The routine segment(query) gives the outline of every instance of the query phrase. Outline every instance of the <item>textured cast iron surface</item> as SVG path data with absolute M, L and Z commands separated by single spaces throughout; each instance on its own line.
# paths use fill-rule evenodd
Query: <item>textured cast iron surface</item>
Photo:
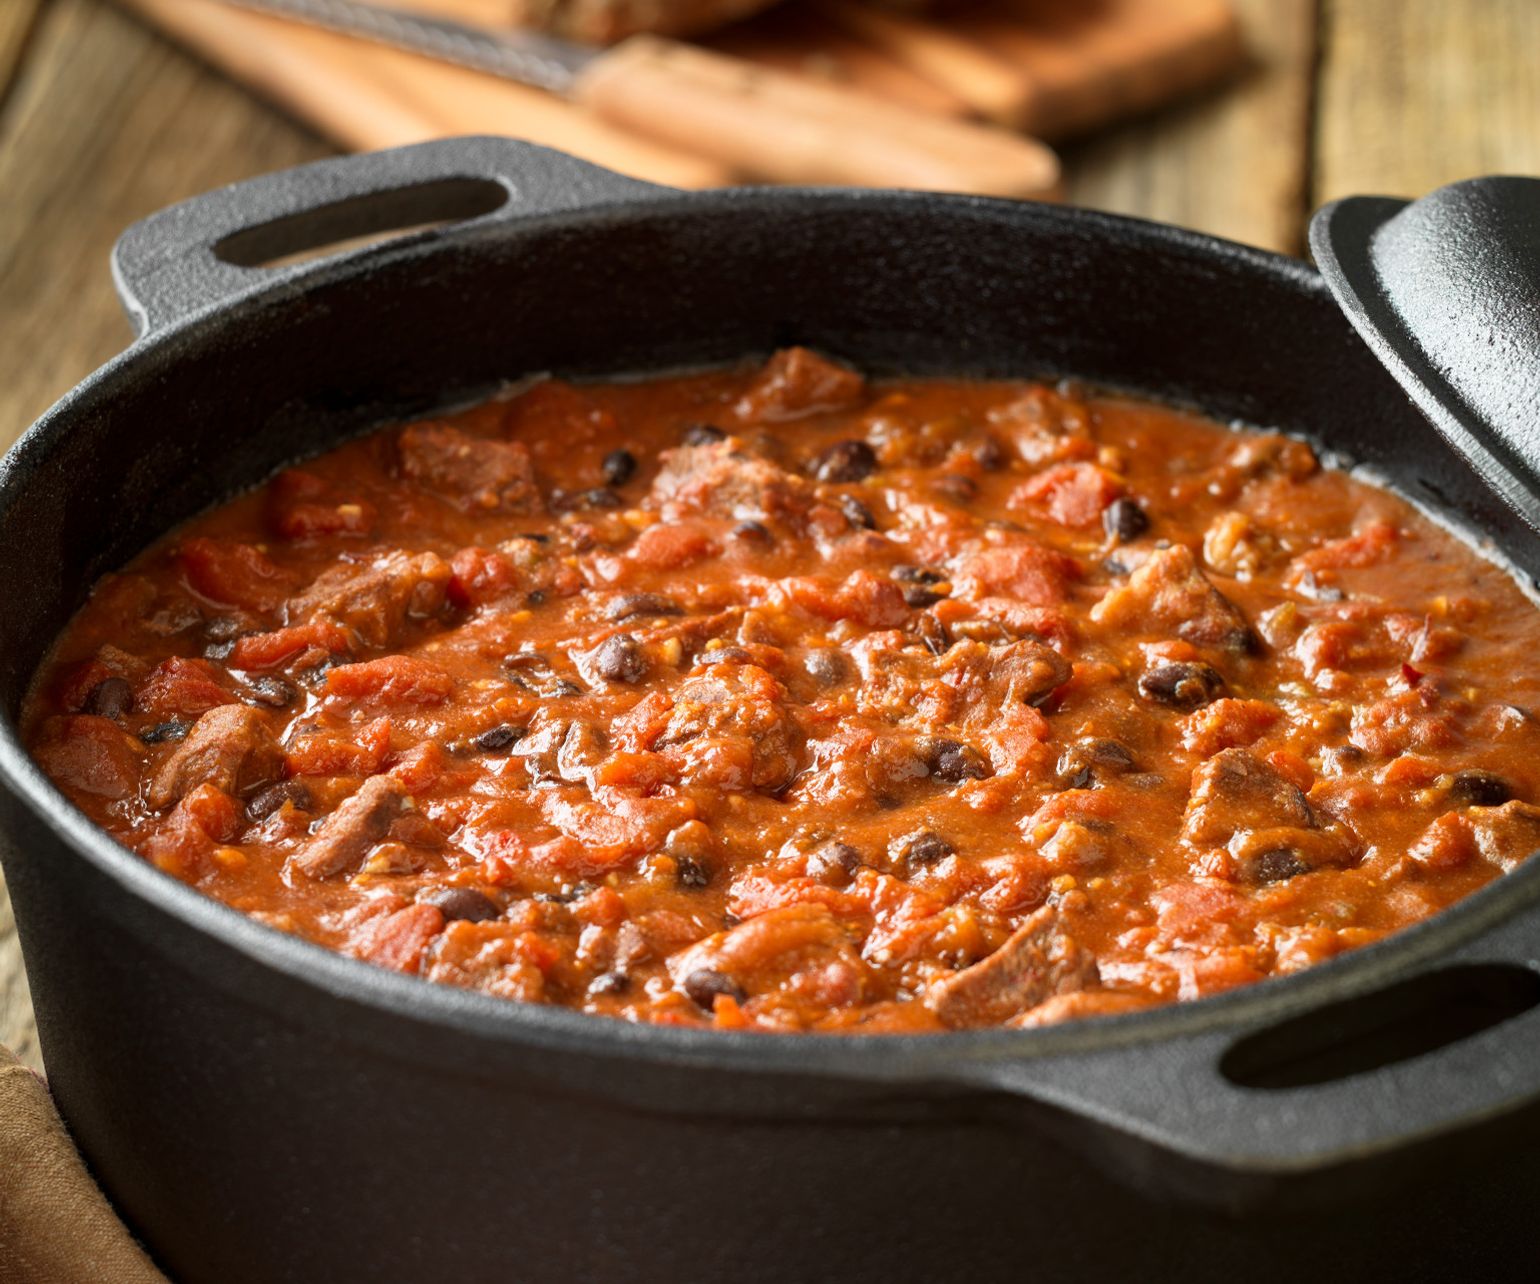
M 997 1279 L 1030 1265 L 1036 1279 L 1148 1278 L 1169 1266 L 1191 1278 L 1290 1279 L 1327 1261 L 1358 1278 L 1503 1278 L 1536 1242 L 1523 1194 L 1536 1188 L 1540 1010 L 1411 1062 L 1319 1087 L 1262 1093 L 1230 1086 L 1214 1067 L 1238 1035 L 1454 958 L 1532 964 L 1540 952 L 1540 863 L 1422 926 L 1336 963 L 1196 1005 L 1059 1029 L 887 1040 L 775 1038 L 628 1026 L 425 984 L 358 964 L 262 927 L 156 872 L 93 830 L 34 769 L 0 725 L 0 830 L 52 1085 L 102 1182 L 160 1259 L 183 1281 Z M 1303 265 L 1166 228 L 1049 207 L 909 194 L 766 190 L 684 195 L 638 184 L 522 144 L 471 140 L 320 164 L 176 206 L 126 234 L 114 270 L 147 335 L 48 414 L 0 467 L 0 706 L 13 715 L 27 677 L 92 580 L 175 523 L 300 457 L 385 421 L 477 396 L 526 371 L 601 376 L 736 358 L 793 341 L 823 346 L 877 370 L 1081 377 L 1316 436 L 1502 544 L 1526 572 L 1540 568 L 1540 545 L 1400 395 Z M 264 271 L 221 262 L 213 244 L 283 245 L 318 205 L 323 229 L 352 224 L 373 195 L 468 178 L 503 184 L 508 204 L 453 228 L 306 266 Z
M 1442 434 L 1532 528 L 1540 530 L 1540 208 L 1540 178 L 1494 176 L 1453 183 L 1415 202 L 1356 196 L 1325 206 L 1312 220 L 1311 245 L 1326 282 L 1358 331 Z

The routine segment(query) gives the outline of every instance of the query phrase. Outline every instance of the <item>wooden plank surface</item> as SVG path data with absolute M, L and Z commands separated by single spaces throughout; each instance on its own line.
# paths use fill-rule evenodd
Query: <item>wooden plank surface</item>
M 1535 0 L 1460 0 L 1459 4 L 1426 0 L 1328 0 L 1323 17 L 1316 165 L 1312 194 L 1316 204 L 1350 194 L 1418 195 L 1459 179 L 1497 172 L 1540 174 L 1540 4 Z
M 1229 83 L 1202 97 L 1100 136 L 1066 152 L 1066 198 L 1073 203 L 1164 220 L 1283 252 L 1299 252 L 1306 204 L 1316 0 L 1237 0 L 1248 57 L 1246 68 Z
M 22 61 L 45 0 L 6 0 L 5 4 L 0 6 L 0 105 L 4 101 Z

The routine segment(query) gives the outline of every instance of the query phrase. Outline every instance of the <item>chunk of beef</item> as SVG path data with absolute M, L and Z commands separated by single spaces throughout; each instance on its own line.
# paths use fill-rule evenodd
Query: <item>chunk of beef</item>
M 87 714 L 50 718 L 33 749 L 33 755 L 51 778 L 65 788 L 110 799 L 124 799 L 134 794 L 142 756 L 141 744 L 109 718 Z
M 1091 610 L 1092 621 L 1153 637 L 1176 636 L 1198 645 L 1218 646 L 1237 651 L 1253 651 L 1258 645 L 1257 636 L 1239 609 L 1209 583 L 1191 550 L 1183 544 L 1155 551 L 1130 577 L 1126 584 L 1113 588 Z
M 923 1000 L 948 1028 L 967 1028 L 998 1024 L 1038 1006 L 1051 997 L 1096 986 L 1099 980 L 1095 958 L 1080 948 L 1064 929 L 1057 909 L 1046 906 L 1029 917 L 999 948 L 981 961 L 930 984 Z
M 403 475 L 464 511 L 528 515 L 542 512 L 544 506 L 535 479 L 528 449 L 521 443 L 469 435 L 455 428 L 435 423 L 423 423 L 406 428 L 398 438 Z
M 330 877 L 357 866 L 373 846 L 387 836 L 393 822 L 407 810 L 409 796 L 403 785 L 391 776 L 378 775 L 368 778 L 357 792 L 344 801 L 326 821 L 320 831 L 308 839 L 289 859 L 293 867 L 313 878 Z
M 175 802 L 197 786 L 207 782 L 232 795 L 277 779 L 282 773 L 283 753 L 269 728 L 265 713 L 244 705 L 222 705 L 203 714 L 179 746 L 162 765 L 149 786 L 147 798 L 151 806 L 161 810 Z
M 837 410 L 856 404 L 865 393 L 864 379 L 856 370 L 823 357 L 805 347 L 792 347 L 778 352 L 770 358 L 754 382 L 733 408 L 737 419 L 747 423 L 781 422 L 820 412 Z
M 1473 829 L 1477 848 L 1483 858 L 1507 872 L 1540 849 L 1540 807 L 1516 800 L 1497 806 L 1472 806 L 1464 812 Z
M 816 501 L 811 483 L 744 449 L 737 438 L 696 445 L 685 445 L 661 453 L 659 470 L 648 503 L 674 518 L 687 513 L 702 513 L 735 520 L 778 521 L 800 526 Z
M 772 675 L 754 664 L 721 663 L 704 675 L 688 678 L 674 691 L 668 719 L 654 747 L 677 764 L 687 780 L 707 773 L 719 787 L 774 792 L 784 787 L 796 773 L 801 739 L 800 731 L 785 707 L 786 691 Z M 722 764 L 711 759 L 741 762 L 745 779 L 735 779 L 739 772 L 721 770 Z
M 1023 640 L 989 648 L 975 641 L 956 644 L 947 658 L 955 663 L 967 663 L 975 654 L 978 671 L 984 675 L 984 685 L 991 703 L 997 707 L 1015 704 L 1038 705 L 1071 677 L 1071 665 L 1053 648 L 1034 641 Z
M 391 644 L 408 620 L 431 617 L 443 608 L 452 574 L 450 565 L 433 553 L 415 554 L 394 550 L 367 564 L 350 563 L 335 566 L 320 575 L 289 608 L 291 624 L 306 620 L 315 615 L 325 615 L 353 629 L 367 644 L 384 647 Z
M 1353 860 L 1358 852 L 1352 834 L 1337 821 L 1319 816 L 1298 786 L 1244 749 L 1234 748 L 1221 751 L 1196 768 L 1183 823 L 1182 840 L 1197 853 L 1213 853 L 1221 849 L 1227 858 L 1204 863 L 1203 870 L 1236 880 L 1258 883 L 1280 881 L 1323 865 L 1345 865 Z

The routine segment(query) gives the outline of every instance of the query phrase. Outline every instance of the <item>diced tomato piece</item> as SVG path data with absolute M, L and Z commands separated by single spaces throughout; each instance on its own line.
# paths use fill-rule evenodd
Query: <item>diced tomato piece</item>
M 1325 543 L 1294 558 L 1293 565 L 1297 571 L 1367 567 L 1382 561 L 1393 552 L 1399 539 L 1399 531 L 1394 525 L 1383 521 L 1372 521 L 1348 537 Z
M 264 633 L 247 635 L 236 640 L 228 658 L 229 668 L 252 672 L 276 669 L 310 648 L 318 648 L 333 654 L 344 654 L 351 650 L 353 637 L 349 630 L 329 620 L 320 619 L 307 624 L 288 627 Z
M 679 569 L 717 555 L 719 549 L 707 534 L 694 524 L 686 522 L 664 522 L 648 527 L 639 534 L 627 552 L 627 558 L 640 567 L 659 570 Z
M 1476 858 L 1478 851 L 1474 830 L 1467 817 L 1451 812 L 1439 816 L 1410 848 L 1408 854 L 1423 867 L 1434 870 L 1450 870 L 1464 866 Z
M 828 620 L 853 619 L 869 628 L 895 628 L 909 620 L 910 612 L 899 586 L 890 579 L 863 570 L 852 573 L 843 584 L 833 586 L 822 580 L 810 577 L 792 577 L 780 581 L 779 588 L 796 605 L 813 614 Z
M 326 690 L 329 697 L 389 705 L 408 704 L 420 705 L 441 703 L 453 693 L 454 679 L 440 667 L 409 655 L 390 655 L 373 660 L 333 668 L 327 672 Z
M 1266 755 L 1266 762 L 1303 792 L 1308 793 L 1315 782 L 1315 775 L 1313 770 L 1303 757 L 1289 749 L 1280 749 Z
M 161 827 L 149 839 L 145 853 L 159 868 L 180 878 L 191 879 L 200 873 L 208 856 L 216 846 L 233 838 L 240 826 L 240 809 L 235 799 L 208 782 L 197 786 L 182 798 Z
M 364 726 L 352 741 L 325 735 L 302 736 L 291 743 L 285 750 L 285 768 L 288 775 L 323 776 L 369 776 L 381 771 L 391 748 L 391 725 L 389 717 L 381 717 Z
M 1052 520 L 1063 525 L 1075 527 L 1090 526 L 1099 521 L 1103 510 L 1125 490 L 1122 482 L 1095 464 L 1076 462 L 1056 465 L 1030 479 L 1015 490 L 1008 501 L 1010 507 L 1024 507 L 1035 504 L 1045 505 Z
M 135 707 L 158 718 L 195 718 L 213 708 L 235 702 L 235 696 L 219 682 L 219 670 L 210 662 L 197 658 L 172 657 L 163 661 L 153 669 L 135 693 Z
M 428 790 L 442 777 L 451 765 L 449 758 L 437 743 L 431 740 L 421 742 L 404 753 L 390 769 L 390 773 L 411 793 L 416 794 Z
M 90 715 L 76 714 L 49 720 L 40 739 L 33 749 L 33 755 L 51 778 L 64 788 L 111 799 L 125 798 L 134 794 L 143 751 L 138 741 L 109 719 Z
M 1182 739 L 1184 747 L 1206 758 L 1224 749 L 1250 746 L 1265 734 L 1282 718 L 1281 710 L 1273 704 L 1251 699 L 1223 698 L 1188 715 L 1181 722 Z
M 414 903 L 386 914 L 365 920 L 354 932 L 346 947 L 348 953 L 376 965 L 407 973 L 416 973 L 420 968 L 423 955 L 433 938 L 443 931 L 445 924 L 443 913 L 435 906 L 422 903 Z
M 501 553 L 471 547 L 459 550 L 450 561 L 452 575 L 447 590 L 450 600 L 460 608 L 476 607 L 506 598 L 519 589 L 521 580 L 519 572 L 511 561 Z
M 184 579 L 193 591 L 213 603 L 257 611 L 271 611 L 285 599 L 292 587 L 291 578 L 259 549 L 249 544 L 200 537 L 185 541 L 177 550 L 176 557 Z
M 98 659 L 92 659 L 77 664 L 66 670 L 57 692 L 60 705 L 70 712 L 79 712 L 85 705 L 92 692 L 104 681 L 114 676 L 114 671 Z
M 368 502 L 336 498 L 325 479 L 299 469 L 289 469 L 270 482 L 267 494 L 267 519 L 272 529 L 283 538 L 294 540 L 329 534 L 367 534 L 374 529 L 377 517 L 374 507 Z
M 1057 607 L 1066 601 L 1068 583 L 1078 577 L 1079 565 L 1068 556 L 1027 540 L 1018 540 L 1011 543 L 990 547 L 961 556 L 957 561 L 954 579 L 957 596 L 986 598 L 1002 596 L 1037 607 Z

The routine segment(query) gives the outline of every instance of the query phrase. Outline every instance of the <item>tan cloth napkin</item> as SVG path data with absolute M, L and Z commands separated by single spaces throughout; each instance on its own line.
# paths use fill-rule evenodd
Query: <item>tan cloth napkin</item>
M 0 1284 L 168 1284 L 117 1218 L 84 1167 L 41 1080 L 0 1045 Z

